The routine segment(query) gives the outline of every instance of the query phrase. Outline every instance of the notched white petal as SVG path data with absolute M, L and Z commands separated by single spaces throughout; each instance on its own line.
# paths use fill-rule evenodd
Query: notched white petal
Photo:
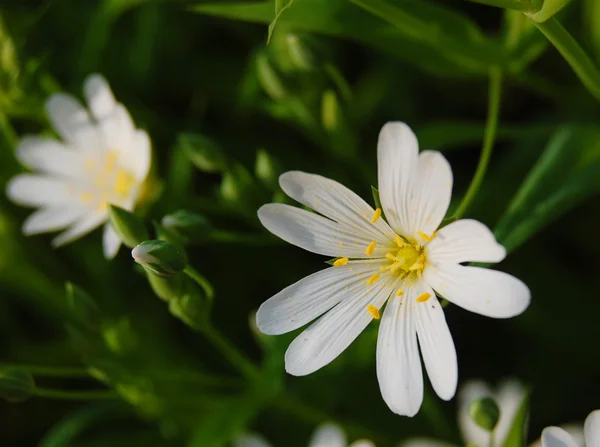
M 69 243 L 87 234 L 102 224 L 107 218 L 106 212 L 100 212 L 96 211 L 88 214 L 77 221 L 71 226 L 52 240 L 52 245 L 55 247 L 59 247 Z
M 6 193 L 10 200 L 18 204 L 26 206 L 38 206 L 64 204 L 73 200 L 73 189 L 67 182 L 53 178 L 40 175 L 30 174 L 21 174 L 12 178 L 7 184 Z
M 543 447 L 578 447 L 571 436 L 564 430 L 558 427 L 551 426 L 546 428 L 542 431 L 541 441 Z
M 600 446 L 600 410 L 595 410 L 587 417 L 584 426 L 585 441 L 587 446 Z
M 26 218 L 23 224 L 22 229 L 23 234 L 30 235 L 56 231 L 65 228 L 86 214 L 87 210 L 75 205 L 65 205 L 61 206 L 46 208 L 42 208 L 36 211 Z
M 112 113 L 117 103 L 106 79 L 101 74 L 93 74 L 87 78 L 84 84 L 84 93 L 89 109 L 96 120 L 102 119 Z
M 76 140 L 75 135 L 78 129 L 91 125 L 90 118 L 87 111 L 77 99 L 70 95 L 63 93 L 56 93 L 49 98 L 45 105 L 47 114 L 53 126 L 63 139 L 68 141 L 72 141 Z
M 338 426 L 331 424 L 323 424 L 317 428 L 310 441 L 308 447 L 346 447 L 346 437 L 343 431 Z

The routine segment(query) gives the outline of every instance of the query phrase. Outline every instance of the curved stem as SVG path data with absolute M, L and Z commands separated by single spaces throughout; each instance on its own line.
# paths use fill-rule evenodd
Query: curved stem
M 33 375 L 49 377 L 89 377 L 89 373 L 85 368 L 79 367 L 65 367 L 43 366 L 24 364 L 16 364 L 0 363 L 0 368 L 12 368 L 26 371 Z
M 185 267 L 184 272 L 186 274 L 200 286 L 204 291 L 208 299 L 208 300 L 212 301 L 214 297 L 214 290 L 212 286 L 208 280 L 196 270 L 191 266 L 189 265 Z
M 478 191 L 485 176 L 491 155 L 498 125 L 499 112 L 500 108 L 501 91 L 502 73 L 499 67 L 491 67 L 489 75 L 488 114 L 484 134 L 484 140 L 479 162 L 476 171 L 467 191 L 452 218 L 454 220 L 460 219 L 465 213 Z
M 111 390 L 91 390 L 79 391 L 63 390 L 39 388 L 35 388 L 33 391 L 34 396 L 53 399 L 66 400 L 94 400 L 117 399 L 119 398 L 119 394 Z
M 587 89 L 596 99 L 600 101 L 600 73 L 592 60 L 567 30 L 557 21 L 555 17 L 552 17 L 546 21 L 541 23 L 534 21 L 535 25 L 561 54 Z

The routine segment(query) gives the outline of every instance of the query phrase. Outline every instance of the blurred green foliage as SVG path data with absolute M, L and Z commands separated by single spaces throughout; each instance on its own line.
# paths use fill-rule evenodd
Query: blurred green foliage
M 57 251 L 50 248 L 50 236 L 22 237 L 18 227 L 28 212 L 0 196 L 0 388 L 12 401 L 28 393 L 35 396 L 23 403 L 0 402 L 0 441 L 6 446 L 225 446 L 234 435 L 249 429 L 262 433 L 277 446 L 303 447 L 315 425 L 331 419 L 343 425 L 351 438 L 368 437 L 385 447 L 415 435 L 434 436 L 457 444 L 455 402 L 443 403 L 428 388 L 421 412 L 413 419 L 394 416 L 381 400 L 374 369 L 377 324 L 372 324 L 340 358 L 311 376 L 299 378 L 284 375 L 283 354 L 293 335 L 266 338 L 253 327 L 253 311 L 275 292 L 324 266 L 319 257 L 280 242 L 260 227 L 255 210 L 265 202 L 286 200 L 277 184 L 278 174 L 292 168 L 318 173 L 341 181 L 371 202 L 371 185 L 376 185 L 376 138 L 384 122 L 402 119 L 415 129 L 423 148 L 442 150 L 453 165 L 455 184 L 452 213 L 466 190 L 476 167 L 486 120 L 488 74 L 493 66 L 504 73 L 497 140 L 488 172 L 467 216 L 483 220 L 512 253 L 499 267 L 523 279 L 532 290 L 532 305 L 524 315 L 510 321 L 490 320 L 451 306 L 445 310 L 459 354 L 460 379 L 518 377 L 532 389 L 511 431 L 512 446 L 521 444 L 529 404 L 529 441 L 547 425 L 581 420 L 600 404 L 600 360 L 597 349 L 599 270 L 600 106 L 577 76 L 592 83 L 600 57 L 600 8 L 595 0 L 574 1 L 557 16 L 591 64 L 576 73 L 524 14 L 456 0 L 298 0 L 278 1 L 104 0 L 47 2 L 3 0 L 0 10 L 0 184 L 21 170 L 13 155 L 20 134 L 52 132 L 42 109 L 47 96 L 61 90 L 80 96 L 83 79 L 91 72 L 103 73 L 138 125 L 148 130 L 153 143 L 153 164 L 147 203 L 139 213 L 147 229 L 154 223 L 155 237 L 185 247 L 190 267 L 163 283 L 150 282 L 125 248 L 110 262 L 103 260 L 99 231 Z

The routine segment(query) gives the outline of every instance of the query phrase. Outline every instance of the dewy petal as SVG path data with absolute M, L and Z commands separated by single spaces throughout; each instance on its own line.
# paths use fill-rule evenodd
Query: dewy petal
M 587 417 L 584 426 L 585 442 L 588 447 L 592 447 L 600 446 L 600 410 L 595 410 Z
M 7 185 L 6 192 L 7 196 L 14 202 L 22 205 L 29 206 L 57 205 L 64 204 L 72 201 L 74 196 L 73 188 L 67 182 L 46 176 L 31 174 L 21 174 L 12 178 Z
M 323 424 L 317 428 L 308 445 L 308 447 L 346 447 L 346 438 L 344 433 L 338 426 L 331 424 Z
M 46 173 L 68 178 L 80 178 L 86 176 L 85 167 L 85 156 L 81 152 L 67 148 L 58 141 L 50 139 L 30 136 L 26 136 L 20 141 L 16 151 L 16 157 L 22 164 L 32 169 Z
M 350 344 L 367 326 L 374 319 L 367 307 L 371 304 L 380 310 L 392 291 L 392 287 L 383 279 L 369 286 L 365 285 L 363 290 L 348 299 L 341 302 L 300 334 L 289 346 L 285 355 L 285 363 L 286 371 L 292 375 L 301 376 L 309 374 L 321 368 L 331 362 L 347 348 Z
M 426 266 L 424 273 L 424 279 L 433 289 L 446 299 L 467 310 L 486 316 L 494 318 L 509 318 L 520 314 L 528 307 L 530 300 L 530 292 L 527 286 L 520 280 L 506 273 L 479 267 L 468 267 L 455 264 L 440 264 L 436 266 Z
M 106 211 L 97 211 L 89 213 L 75 223 L 65 231 L 52 240 L 52 245 L 55 247 L 59 247 L 79 238 L 93 230 L 102 224 L 107 218 Z
M 102 75 L 94 74 L 87 77 L 84 84 L 84 93 L 89 109 L 96 120 L 101 120 L 113 112 L 117 103 L 106 79 Z
M 335 257 L 366 258 L 365 250 L 371 241 L 368 236 L 353 233 L 346 230 L 346 228 L 331 220 L 312 212 L 288 205 L 280 204 L 265 204 L 258 211 L 258 217 L 264 227 L 272 233 L 284 240 L 292 244 L 314 253 Z M 388 249 L 382 244 L 377 244 L 371 258 L 383 257 Z
M 383 399 L 393 412 L 401 415 L 414 416 L 420 408 L 423 398 L 423 378 L 417 343 L 414 304 L 419 292 L 413 288 L 407 288 L 401 297 L 394 295 L 389 299 L 382 317 L 377 344 L 377 376 Z
M 359 291 L 365 288 L 365 284 L 368 279 L 378 267 L 373 263 L 356 263 L 335 267 L 331 267 L 313 274 L 284 289 L 263 303 L 256 314 L 257 327 L 265 334 L 277 335 L 289 332 L 301 327 L 318 317 L 341 301 L 349 299 Z
M 440 263 L 483 262 L 499 262 L 503 260 L 506 255 L 506 251 L 504 247 L 497 242 L 492 232 L 483 224 L 475 220 L 467 219 L 463 219 L 454 222 L 444 227 L 438 231 L 432 241 L 427 244 L 426 249 L 427 260 L 434 265 Z
M 411 227 L 409 217 L 409 199 L 413 181 L 413 173 L 418 167 L 418 144 L 416 136 L 406 124 L 401 122 L 388 122 L 382 128 L 379 134 L 378 145 L 378 185 L 381 203 L 386 216 L 392 228 L 401 235 L 408 235 Z
M 429 293 L 430 297 L 427 301 L 420 303 L 416 301 L 412 304 L 416 313 L 416 327 L 420 347 L 427 373 L 434 389 L 438 396 L 445 400 L 449 400 L 455 395 L 458 378 L 458 371 L 457 358 L 454 343 L 445 318 L 444 312 L 433 291 L 428 287 L 423 287 L 420 293 Z
M 22 230 L 24 235 L 30 235 L 56 231 L 67 227 L 77 220 L 83 217 L 89 211 L 84 207 L 79 207 L 75 205 L 64 205 L 47 208 L 41 208 L 30 215 L 23 224 Z
M 543 447 L 578 447 L 572 437 L 564 430 L 558 427 L 551 426 L 546 428 L 542 431 L 541 441 Z M 586 444 L 590 447 L 595 446 L 592 444 Z
M 478 426 L 472 419 L 469 413 L 470 404 L 475 400 L 485 397 L 492 397 L 493 393 L 485 382 L 478 380 L 471 380 L 461 386 L 458 395 L 458 424 L 464 440 L 466 444 L 473 444 L 479 446 L 485 446 L 489 445 L 490 437 L 489 432 Z
M 113 259 L 116 255 L 121 245 L 121 240 L 113 228 L 110 222 L 107 222 L 104 227 L 103 240 L 103 252 L 106 259 Z
M 262 437 L 255 434 L 244 434 L 240 436 L 233 440 L 232 447 L 271 447 L 271 445 Z
M 375 210 L 359 196 L 349 189 L 336 181 L 318 175 L 297 171 L 291 171 L 280 175 L 279 182 L 282 189 L 288 196 L 323 215 L 339 223 L 347 231 L 366 236 L 371 240 L 379 242 L 386 242 L 394 239 L 395 235 L 393 231 L 383 219 L 378 219 L 375 223 L 371 222 Z

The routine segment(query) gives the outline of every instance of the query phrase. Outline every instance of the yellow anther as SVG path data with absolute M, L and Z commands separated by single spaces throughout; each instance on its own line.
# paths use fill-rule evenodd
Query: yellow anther
M 118 160 L 118 155 L 116 151 L 110 151 L 107 155 L 105 159 L 105 167 L 107 171 L 109 171 L 113 170 L 116 164 L 117 158 Z
M 396 233 L 395 238 L 395 243 L 396 243 L 398 247 L 403 247 L 405 244 L 404 240 L 398 235 Z
M 374 212 L 373 216 L 371 220 L 371 223 L 375 223 L 381 216 L 382 211 L 381 208 L 377 208 Z
M 399 288 L 396 293 L 396 296 L 402 296 L 404 293 L 404 291 L 400 288 Z
M 92 199 L 92 194 L 89 192 L 82 192 L 80 196 L 82 202 L 85 203 L 90 203 Z
M 409 268 L 409 272 L 410 271 L 420 270 L 424 268 L 424 264 L 422 262 L 418 262 L 414 264 Z
M 368 279 L 367 284 L 368 285 L 375 284 L 373 283 L 377 282 L 380 277 L 380 275 L 376 273 L 375 273 Z
M 434 235 L 432 233 L 432 236 L 428 236 L 428 235 L 421 231 L 418 231 L 417 234 L 423 239 L 428 242 L 431 241 Z
M 370 304 L 370 305 L 367 306 L 367 310 L 371 315 L 373 318 L 378 320 L 381 316 L 379 311 L 375 306 Z
M 124 197 L 128 195 L 132 186 L 133 186 L 134 180 L 130 174 L 123 170 L 118 171 L 114 187 L 116 193 Z
M 373 253 L 378 242 L 372 241 L 368 246 L 365 251 L 365 253 L 369 256 L 371 256 Z
M 386 266 L 385 264 L 384 266 L 380 266 L 380 269 L 381 271 L 385 271 L 391 268 L 391 266 L 389 265 Z
M 418 297 L 417 297 L 416 301 L 420 303 L 425 302 L 431 297 L 431 294 L 426 292 L 424 293 Z
M 339 242 L 339 246 L 342 247 L 345 245 L 341 242 Z
M 349 258 L 345 257 L 341 257 L 343 258 L 340 258 L 335 261 L 334 261 L 333 265 L 337 267 L 346 265 L 349 261 Z

